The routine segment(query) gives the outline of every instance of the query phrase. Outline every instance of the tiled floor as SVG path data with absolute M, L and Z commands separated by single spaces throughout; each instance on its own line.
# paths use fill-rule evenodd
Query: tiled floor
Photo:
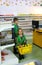
M 32 44 L 33 46 L 32 53 L 31 54 L 27 54 L 25 55 L 25 59 L 20 60 L 20 62 L 26 62 L 24 61 L 35 59 L 33 60 L 38 60 L 42 61 L 42 49 L 37 46 Z M 32 43 L 32 40 L 28 40 L 28 43 Z M 11 47 L 10 49 L 12 49 Z

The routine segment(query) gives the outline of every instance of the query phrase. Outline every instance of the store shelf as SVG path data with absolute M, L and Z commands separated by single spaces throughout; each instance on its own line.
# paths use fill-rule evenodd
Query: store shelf
M 8 30 L 14 27 L 15 26 L 9 25 L 11 26 L 7 25 L 3 25 L 1 26 L 0 27 L 0 32 Z
M 14 16 L 0 16 L 0 18 L 14 18 Z
M 23 29 L 32 29 L 32 27 L 22 27 L 24 28 L 20 27 Z
M 25 32 L 24 35 L 28 36 L 32 36 L 34 34 L 31 32 Z

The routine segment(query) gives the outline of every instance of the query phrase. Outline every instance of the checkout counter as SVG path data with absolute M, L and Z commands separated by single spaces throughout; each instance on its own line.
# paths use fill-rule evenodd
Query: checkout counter
M 35 29 L 33 32 L 33 43 L 37 45 L 42 48 L 42 29 Z
M 40 21 L 36 20 L 33 20 L 32 22 L 33 34 L 33 44 L 34 44 L 42 48 L 42 27 L 40 27 Z

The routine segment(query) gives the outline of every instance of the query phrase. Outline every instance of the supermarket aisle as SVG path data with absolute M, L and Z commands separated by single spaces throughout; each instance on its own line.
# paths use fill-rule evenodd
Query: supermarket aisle
M 25 59 L 20 61 L 20 62 L 24 62 L 24 61 L 32 59 L 36 59 L 42 61 L 42 49 L 34 45 L 33 46 L 33 50 L 31 54 L 29 54 L 25 55 L 26 58 Z
M 38 47 L 35 45 L 33 45 L 33 50 L 31 54 L 27 54 L 25 55 L 25 59 L 20 60 L 20 62 L 25 62 L 25 61 L 34 59 L 35 61 L 35 59 L 38 60 L 42 61 L 42 49 Z M 31 39 L 27 41 L 30 43 L 33 41 Z M 12 50 L 12 46 L 10 49 Z

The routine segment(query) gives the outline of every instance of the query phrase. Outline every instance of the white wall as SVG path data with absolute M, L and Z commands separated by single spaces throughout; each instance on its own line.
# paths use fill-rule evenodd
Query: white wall
M 13 15 L 22 14 L 42 14 L 42 7 L 28 7 L 22 6 L 24 7 L 19 6 L 11 7 L 13 6 L 9 7 L 11 6 L 8 7 L 4 6 L 6 7 L 1 6 L 3 7 L 0 7 L 0 14 L 15 14 Z
M 34 6 L 30 9 L 32 9 L 32 14 L 42 14 L 42 6 Z
M 14 6 L 16 7 L 12 6 L 14 7 L 10 6 L 8 7 L 4 6 L 1 6 L 0 9 L 0 14 L 15 14 L 15 15 L 23 13 L 21 14 L 30 14 L 31 12 L 31 7 L 25 6 Z
M 0 14 L 15 14 L 13 15 L 22 14 L 42 14 L 42 7 L 39 7 L 35 6 L 37 7 L 31 6 L 33 7 L 26 6 L 28 7 L 24 6 L 20 7 L 22 6 L 17 6 L 13 7 L 15 6 L 11 7 L 13 6 L 9 7 L 11 6 L 8 7 L 4 6 L 6 7 L 1 6 L 3 7 L 0 7 Z
M 3 15 L 6 14 L 15 14 L 13 15 L 22 14 L 42 14 L 42 6 L 33 6 L 33 0 L 27 0 L 27 4 L 26 6 L 26 1 L 24 0 L 25 1 L 18 0 L 18 2 L 15 0 L 0 0 L 0 4 L 3 4 L 1 5 L 0 6 L 0 15 L 3 14 Z M 7 2 L 9 4 L 10 5 L 6 6 Z M 41 0 L 36 0 L 39 2 Z M 34 4 L 35 4 L 35 0 L 34 0 Z M 11 3 L 14 2 L 13 4 Z M 17 2 L 17 6 L 16 4 Z M 21 3 L 20 4 L 20 2 L 21 2 Z M 29 4 L 29 2 L 30 2 L 30 3 Z

